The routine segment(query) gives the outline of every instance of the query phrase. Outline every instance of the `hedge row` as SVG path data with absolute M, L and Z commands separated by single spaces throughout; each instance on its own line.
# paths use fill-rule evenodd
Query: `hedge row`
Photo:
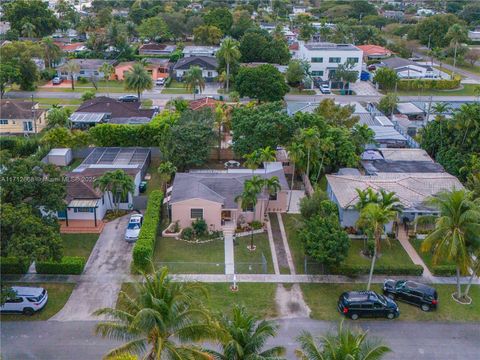
M 10 257 L 1 257 L 0 260 L 0 274 L 25 274 L 28 270 L 29 266 L 29 262 L 25 259 L 24 258 Z
M 151 258 L 152 259 L 159 227 L 161 215 L 161 210 L 163 198 L 163 193 L 159 190 L 154 190 L 149 196 L 146 210 L 144 216 L 144 221 L 139 234 L 138 240 L 137 240 L 133 249 L 133 262 L 135 269 L 144 271 L 147 270 Z
M 432 273 L 436 276 L 455 276 L 456 274 L 456 266 L 454 265 L 437 265 L 432 267 Z
M 412 275 L 421 276 L 423 273 L 423 267 L 419 265 L 392 266 L 391 266 L 379 265 L 375 266 L 373 274 L 378 275 Z M 337 275 L 353 276 L 364 275 L 368 275 L 370 270 L 370 266 L 352 265 L 342 265 L 339 267 L 330 269 L 329 273 Z
M 427 90 L 429 89 L 444 90 L 448 90 L 457 89 L 460 85 L 460 79 L 450 80 L 443 79 L 439 80 L 429 79 L 422 80 L 400 80 L 398 83 L 398 90 L 416 90 L 423 89 Z
M 42 274 L 74 274 L 78 275 L 82 273 L 86 262 L 86 259 L 83 257 L 69 257 L 67 256 L 62 258 L 61 262 L 49 261 L 36 261 L 36 269 L 37 273 Z

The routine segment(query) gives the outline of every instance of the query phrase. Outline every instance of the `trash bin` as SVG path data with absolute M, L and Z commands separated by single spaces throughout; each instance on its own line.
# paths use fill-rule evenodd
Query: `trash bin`
M 144 193 L 146 191 L 147 187 L 147 183 L 146 181 L 142 181 L 139 186 L 139 191 L 140 193 Z
M 223 95 L 220 95 L 219 98 L 220 101 L 223 101 L 224 100 Z

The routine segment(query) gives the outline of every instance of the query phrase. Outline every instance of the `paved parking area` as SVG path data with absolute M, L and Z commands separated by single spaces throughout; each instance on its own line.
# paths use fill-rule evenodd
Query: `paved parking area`
M 110 275 L 128 275 L 130 272 L 130 266 L 132 259 L 132 252 L 133 244 L 127 243 L 124 239 L 124 232 L 128 222 L 130 215 L 126 215 L 106 224 L 95 246 L 85 267 L 84 274 L 94 281 L 84 281 L 80 280 L 63 309 L 49 320 L 52 321 L 97 320 L 99 319 L 91 314 L 96 310 L 105 307 L 114 307 L 121 287 L 121 282 Z M 103 281 L 104 277 L 109 279 L 109 281 Z
M 358 81 L 355 83 L 350 83 L 350 89 L 354 91 L 357 95 L 366 95 L 373 96 L 380 95 L 380 94 L 375 88 L 371 82 L 365 81 Z

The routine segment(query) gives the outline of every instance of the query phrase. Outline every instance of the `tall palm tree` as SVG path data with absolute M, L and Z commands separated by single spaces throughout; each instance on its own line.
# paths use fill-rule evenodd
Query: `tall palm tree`
M 262 320 L 255 316 L 248 314 L 245 308 L 235 304 L 233 309 L 231 318 L 225 315 L 221 316 L 219 320 L 219 324 L 225 335 L 221 339 L 220 343 L 222 350 L 221 352 L 209 351 L 215 359 L 224 360 L 282 360 L 281 356 L 285 353 L 285 348 L 280 346 L 274 347 L 264 350 L 265 345 L 269 339 L 275 337 L 279 326 L 275 322 L 268 320 Z
M 107 88 L 107 97 L 108 95 L 108 91 L 109 87 L 108 85 L 108 81 L 110 78 L 115 72 L 114 66 L 107 62 L 104 62 L 100 68 L 99 71 L 103 73 L 104 80 L 106 84 Z
M 146 70 L 143 65 L 139 64 L 134 64 L 131 70 L 126 72 L 125 77 L 125 88 L 128 90 L 133 90 L 137 91 L 137 94 L 139 101 L 142 91 L 152 89 L 153 85 L 152 79 L 150 75 Z
M 265 179 L 264 180 L 264 186 L 267 197 L 267 202 L 265 210 L 265 216 L 267 213 L 270 200 L 271 197 L 276 196 L 281 189 L 281 186 L 279 180 L 277 176 L 273 176 L 273 177 Z
M 421 250 L 427 252 L 433 249 L 433 263 L 435 264 L 442 259 L 447 259 L 455 262 L 456 266 L 457 288 L 456 297 L 461 300 L 463 296 L 460 283 L 460 277 L 461 273 L 466 273 L 472 264 L 472 252 L 476 249 L 480 248 L 480 209 L 478 199 L 475 203 L 472 198 L 472 193 L 466 190 L 455 190 L 439 192 L 435 197 L 428 198 L 427 204 L 435 208 L 440 212 L 440 216 L 435 220 L 435 228 L 426 238 L 422 244 Z
M 112 171 L 106 172 L 101 176 L 94 180 L 94 186 L 103 192 L 107 192 L 107 196 L 109 197 L 110 203 L 114 208 L 114 212 L 118 214 L 120 202 L 125 198 L 128 200 L 129 193 L 133 193 L 135 189 L 135 184 L 133 180 L 124 170 L 119 169 Z
M 370 287 L 377 255 L 380 251 L 381 239 L 385 232 L 385 225 L 395 219 L 398 213 L 390 207 L 384 208 L 377 203 L 371 203 L 361 210 L 359 218 L 356 225 L 364 229 L 373 236 L 374 242 L 375 240 L 374 253 L 372 259 L 368 282 L 367 286 L 367 290 L 370 290 Z
M 166 266 L 150 275 L 143 273 L 143 281 L 134 282 L 134 297 L 121 290 L 120 297 L 123 308 L 105 308 L 97 310 L 94 314 L 98 316 L 106 316 L 110 319 L 96 325 L 95 333 L 111 339 L 127 341 L 126 343 L 110 351 L 105 355 L 105 359 L 112 359 L 120 355 L 140 355 L 147 359 L 211 359 L 210 355 L 198 347 L 187 343 L 212 339 L 216 338 L 217 329 L 211 321 L 208 312 L 202 307 L 201 300 L 205 294 L 205 288 L 198 283 L 191 283 L 173 282 L 168 275 L 168 271 Z
M 379 194 L 372 189 L 373 188 L 369 188 L 362 190 L 358 189 L 355 189 L 358 195 L 358 199 L 355 205 L 355 208 L 360 211 L 364 209 L 368 204 L 373 203 L 378 203 L 379 201 Z
M 226 64 L 226 92 L 229 93 L 230 71 L 230 66 L 233 62 L 238 61 L 241 55 L 239 48 L 239 42 L 231 37 L 226 37 L 222 42 L 220 49 L 217 53 L 217 57 L 223 58 Z
M 456 66 L 457 52 L 459 44 L 468 40 L 468 36 L 467 31 L 462 25 L 458 24 L 453 24 L 448 30 L 446 36 L 446 38 L 450 40 L 451 45 L 455 46 L 454 47 L 454 55 L 453 68 L 451 76 L 452 79 L 454 79 L 455 72 Z
M 28 38 L 32 38 L 35 37 L 36 32 L 35 34 L 36 29 L 35 25 L 29 22 L 25 22 L 22 26 L 22 32 L 21 30 L 22 35 Z
M 391 349 L 377 340 L 367 339 L 368 332 L 360 330 L 355 331 L 343 326 L 343 320 L 338 327 L 337 333 L 330 333 L 318 339 L 314 338 L 312 334 L 304 330 L 297 339 L 301 349 L 296 350 L 297 359 L 305 360 L 378 360 L 383 358 Z
M 217 104 L 215 111 L 215 123 L 217 128 L 218 134 L 218 151 L 217 149 L 218 160 L 220 161 L 222 137 L 222 132 L 225 131 L 225 127 L 229 126 L 231 118 L 231 108 L 225 104 Z
M 47 67 L 52 68 L 55 64 L 56 62 L 60 60 L 62 53 L 61 48 L 60 50 L 59 46 L 54 43 L 52 38 L 43 38 L 42 41 L 43 49 L 44 53 L 45 63 Z
M 302 129 L 300 135 L 300 136 L 303 141 L 303 146 L 306 148 L 307 152 L 307 165 L 306 174 L 309 179 L 310 170 L 310 166 L 311 156 L 312 150 L 316 149 L 318 147 L 320 140 L 317 127 L 313 127 L 313 128 Z
M 253 209 L 253 220 L 255 220 L 256 208 L 258 200 L 258 195 L 262 192 L 264 181 L 260 176 L 254 175 L 251 179 L 245 180 L 244 185 L 243 192 L 235 198 L 235 202 L 239 203 L 242 210 L 245 211 L 251 208 Z M 249 248 L 252 252 L 256 248 L 253 243 L 253 226 L 251 229 L 251 242 Z
M 61 68 L 69 74 L 71 80 L 71 84 L 72 90 L 74 90 L 75 74 L 79 72 L 80 71 L 80 67 L 78 63 L 74 60 L 71 60 L 69 61 Z
M 169 162 L 170 161 L 165 161 L 160 164 L 157 170 L 160 176 L 164 189 L 165 193 L 168 185 L 168 183 L 177 170 L 173 163 Z
M 254 172 L 254 170 L 258 168 L 261 162 L 260 159 L 259 152 L 256 150 L 251 153 L 244 156 L 245 161 L 244 162 L 244 166 L 252 170 L 252 175 Z
M 292 175 L 290 191 L 288 205 L 287 209 L 291 208 L 290 207 L 291 200 L 292 196 L 292 193 L 294 186 L 295 175 L 297 164 L 300 160 L 304 158 L 304 154 L 302 146 L 296 143 L 292 143 L 287 150 L 288 150 L 288 157 L 289 159 L 292 163 Z
M 473 131 L 480 132 L 480 121 L 478 121 L 478 112 L 480 108 L 479 104 L 473 103 L 469 103 L 471 104 L 466 104 L 462 105 L 460 110 L 455 115 L 455 122 L 457 126 L 460 130 L 464 130 L 464 135 L 462 141 L 462 146 L 465 142 L 468 134 Z
M 187 91 L 192 91 L 195 99 L 196 91 L 198 88 L 200 93 L 201 92 L 205 89 L 205 80 L 203 77 L 202 69 L 198 66 L 192 66 L 186 73 L 184 77 L 184 80 L 186 84 L 186 87 Z
M 276 160 L 276 151 L 269 146 L 266 147 L 258 150 L 258 159 L 260 163 L 272 162 Z M 267 170 L 265 165 L 265 174 Z

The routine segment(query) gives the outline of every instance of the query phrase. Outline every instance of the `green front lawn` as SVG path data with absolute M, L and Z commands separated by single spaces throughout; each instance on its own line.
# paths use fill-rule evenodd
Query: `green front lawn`
M 149 195 L 152 191 L 157 190 L 162 190 L 163 192 L 162 183 L 160 177 L 160 175 L 157 170 L 160 164 L 160 160 L 156 158 L 152 158 L 152 160 L 149 167 L 148 166 L 147 173 L 151 176 L 150 180 L 147 180 L 147 188 L 145 194 L 145 195 Z
M 451 294 L 455 291 L 455 285 L 435 284 L 434 286 L 437 290 L 439 298 L 439 306 L 436 311 L 428 312 L 423 312 L 420 308 L 402 302 L 398 302 L 400 310 L 400 316 L 397 320 L 420 321 L 480 321 L 480 286 L 472 286 L 470 294 L 473 300 L 472 305 L 461 305 L 457 303 L 451 298 Z M 342 317 L 336 309 L 339 296 L 345 291 L 362 290 L 366 290 L 366 284 L 300 284 L 302 289 L 305 301 L 312 311 L 310 317 L 320 320 L 339 321 Z M 371 289 L 381 294 L 382 289 L 380 284 L 374 284 Z
M 396 95 L 403 96 L 427 96 L 431 95 L 436 96 L 475 96 L 474 89 L 479 85 L 467 84 L 462 84 L 463 88 L 455 90 L 426 90 L 422 91 L 414 90 L 399 90 Z
M 434 255 L 429 252 L 422 252 L 421 249 L 421 245 L 423 242 L 423 240 L 415 239 L 411 239 L 410 241 L 412 245 L 422 259 L 425 264 L 429 269 L 431 271 L 432 271 L 433 265 L 433 256 Z M 437 264 L 438 265 L 455 265 L 455 263 L 451 261 L 442 261 Z
M 234 304 L 244 305 L 250 313 L 259 316 L 263 318 L 268 317 L 276 317 L 276 311 L 275 298 L 276 284 L 266 283 L 242 283 L 238 284 L 238 292 L 232 292 L 229 288 L 231 284 L 227 283 L 203 283 L 209 294 L 204 303 L 214 312 L 230 315 Z M 124 283 L 121 290 L 133 297 L 133 287 L 131 283 Z M 119 296 L 117 303 L 117 308 L 122 308 L 122 302 Z
M 264 255 L 267 263 L 267 273 L 274 273 L 273 265 L 270 247 L 267 235 L 266 233 L 254 235 L 253 243 L 256 247 L 255 251 L 248 250 L 247 246 L 249 246 L 251 240 L 251 236 L 240 237 L 236 238 L 234 247 L 235 267 L 236 273 L 263 273 L 262 254 Z
M 21 314 L 0 314 L 0 321 L 28 321 L 47 320 L 61 310 L 67 301 L 76 284 L 68 283 L 11 283 L 12 286 L 21 286 L 42 287 L 46 289 L 48 293 L 48 301 L 45 308 L 31 316 L 25 316 Z
M 188 91 L 184 88 L 164 88 L 161 93 L 164 94 L 190 94 L 193 92 L 189 91 Z
M 289 246 L 295 268 L 297 274 L 304 274 L 304 248 L 302 243 L 297 236 L 298 232 L 297 227 L 301 219 L 301 215 L 297 214 L 291 214 L 283 213 L 282 217 Z
M 293 95 L 314 95 L 316 94 L 315 90 L 309 89 L 301 90 L 301 91 L 297 88 L 290 87 L 288 94 Z
M 210 242 L 194 244 L 172 238 L 165 238 L 159 237 L 157 240 L 154 255 L 154 262 L 158 265 L 169 267 L 171 273 L 224 273 L 224 244 L 223 240 L 215 240 Z
M 88 259 L 93 248 L 94 247 L 99 236 L 98 234 L 61 234 L 62 239 L 64 248 L 64 256 L 79 256 L 84 257 Z
M 413 263 L 408 255 L 403 248 L 399 241 L 395 240 L 390 240 L 388 245 L 386 241 L 382 241 L 381 251 L 381 255 L 376 261 L 376 265 L 383 265 L 391 267 L 409 265 L 413 265 Z M 344 263 L 350 265 L 370 266 L 372 260 L 360 254 L 364 247 L 364 240 L 352 240 L 347 259 L 346 259 Z

